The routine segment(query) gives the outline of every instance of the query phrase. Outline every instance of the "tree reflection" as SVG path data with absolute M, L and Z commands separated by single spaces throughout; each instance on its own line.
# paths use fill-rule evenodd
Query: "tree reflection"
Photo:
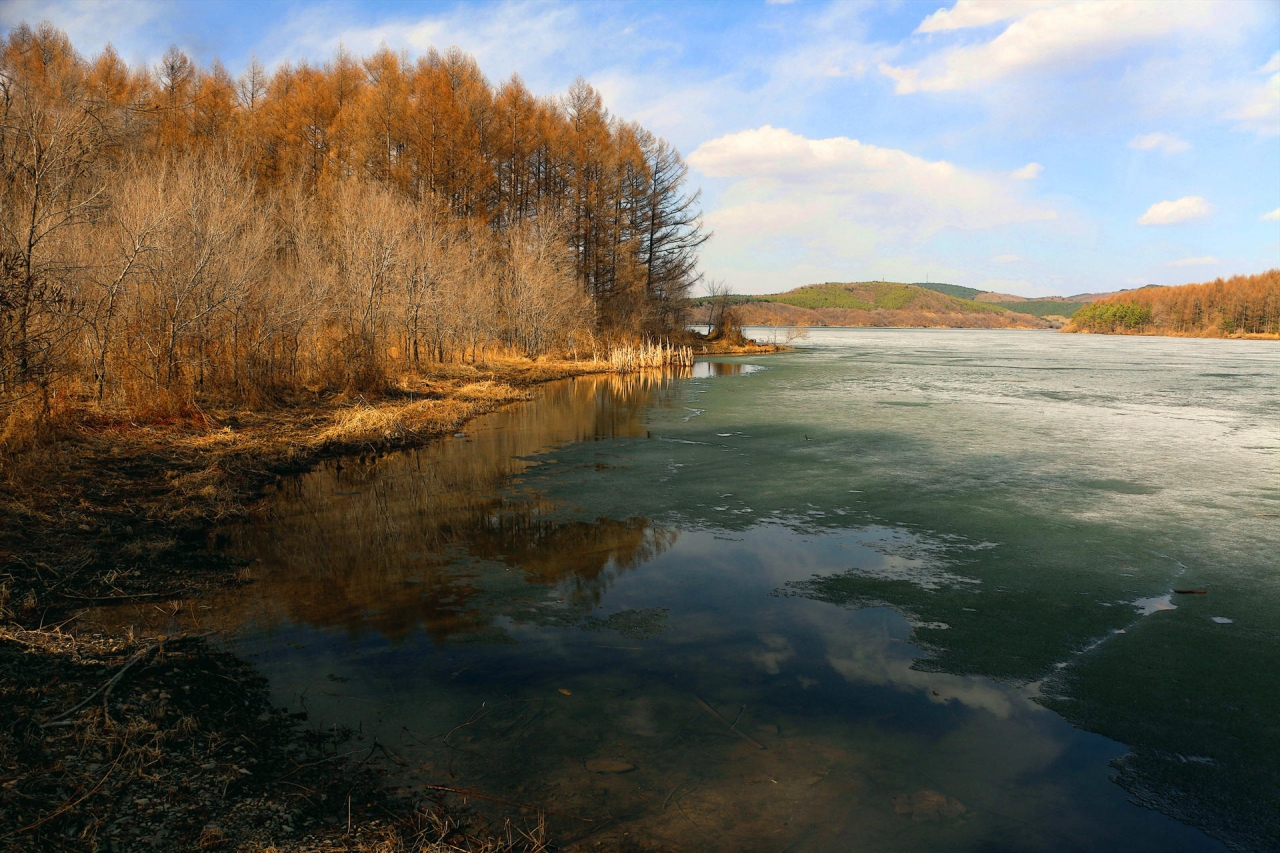
M 265 627 L 290 623 L 342 628 L 351 635 L 373 630 L 396 642 L 421 629 L 437 641 L 505 641 L 507 636 L 494 624 L 500 616 L 518 623 L 576 624 L 599 602 L 617 574 L 640 565 L 670 547 L 677 535 L 642 518 L 585 520 L 567 517 L 560 507 L 536 494 L 520 492 L 519 476 L 536 463 L 535 455 L 574 441 L 645 435 L 641 411 L 661 400 L 671 374 L 584 377 L 546 388 L 536 402 L 500 412 L 472 424 L 468 433 L 413 452 L 339 460 L 280 485 L 266 521 L 225 530 L 220 538 L 227 552 L 250 561 L 255 583 L 247 593 L 229 594 L 214 607 L 216 618 L 229 628 L 251 621 Z

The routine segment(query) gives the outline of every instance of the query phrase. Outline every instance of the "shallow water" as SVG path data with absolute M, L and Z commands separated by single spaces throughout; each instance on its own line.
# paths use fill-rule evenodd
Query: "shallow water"
M 282 485 L 266 522 L 224 532 L 225 548 L 250 560 L 256 583 L 208 602 L 204 617 L 271 679 L 276 696 L 320 729 L 348 727 L 384 745 L 403 761 L 396 784 L 458 787 L 555 812 L 550 822 L 567 849 L 840 850 L 1179 850 L 1258 849 L 1280 845 L 1280 581 L 1280 347 L 1268 342 L 1111 338 L 993 330 L 815 330 L 797 353 L 714 361 L 682 377 L 581 378 L 545 388 L 538 400 L 471 423 L 466 434 L 414 452 L 336 462 Z M 471 800 L 498 818 L 516 813 L 507 805 Z

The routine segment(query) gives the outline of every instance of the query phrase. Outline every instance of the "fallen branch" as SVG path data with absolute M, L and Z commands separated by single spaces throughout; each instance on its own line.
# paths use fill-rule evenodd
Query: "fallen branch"
M 152 644 L 137 653 L 124 664 L 108 681 L 71 708 L 46 723 L 41 723 L 42 727 L 54 725 L 87 704 L 99 694 L 105 690 L 104 703 L 115 685 L 133 665 L 146 657 L 159 648 L 159 644 Z

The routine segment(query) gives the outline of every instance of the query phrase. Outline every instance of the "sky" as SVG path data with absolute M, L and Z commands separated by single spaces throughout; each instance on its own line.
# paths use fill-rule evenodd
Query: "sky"
M 535 93 L 557 96 L 581 75 L 601 92 L 612 114 L 640 122 L 676 145 L 690 165 L 690 188 L 701 191 L 706 227 L 715 233 L 702 252 L 703 271 L 741 293 L 769 293 L 820 281 L 941 281 L 1025 296 L 1062 295 L 1206 280 L 1280 267 L 1280 3 L 1119 0 L 954 0 L 950 2 L 472 2 L 468 3 L 0 0 L 0 29 L 47 20 L 65 30 L 81 53 L 91 57 L 109 42 L 131 63 L 152 65 L 174 43 L 203 64 L 217 57 L 237 75 L 254 55 L 268 67 L 296 60 L 324 61 L 340 46 L 364 55 L 384 44 L 414 54 L 455 45 L 472 54 L 494 84 L 517 72 Z

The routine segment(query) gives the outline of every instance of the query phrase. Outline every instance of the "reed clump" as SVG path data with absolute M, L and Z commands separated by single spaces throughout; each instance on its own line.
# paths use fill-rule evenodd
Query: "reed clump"
M 694 361 L 694 353 L 691 347 L 662 342 L 625 343 L 610 347 L 607 360 L 612 368 L 620 372 L 632 372 L 647 369 L 691 366 Z

